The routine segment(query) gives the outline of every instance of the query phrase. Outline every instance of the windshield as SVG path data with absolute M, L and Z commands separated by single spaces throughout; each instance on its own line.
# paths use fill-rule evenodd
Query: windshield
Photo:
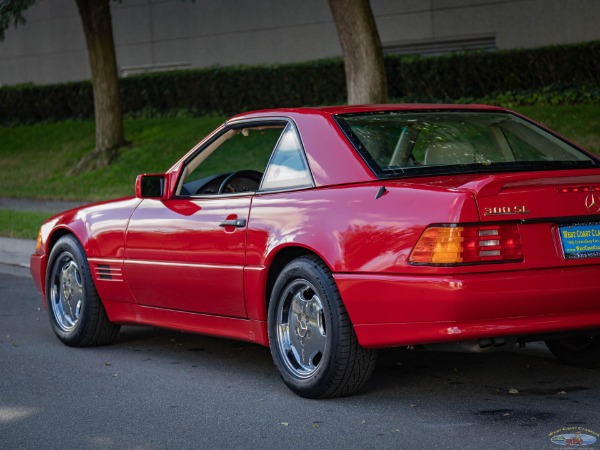
M 581 150 L 527 121 L 507 112 L 441 111 L 413 112 L 414 111 L 339 115 L 335 119 L 352 143 L 374 172 L 381 178 L 388 177 L 465 172 L 481 172 L 560 169 L 596 166 L 597 161 Z

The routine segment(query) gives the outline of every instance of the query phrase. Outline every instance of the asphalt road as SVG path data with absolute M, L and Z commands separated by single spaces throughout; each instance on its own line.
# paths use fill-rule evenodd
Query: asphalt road
M 351 398 L 316 401 L 296 397 L 281 383 L 266 348 L 233 341 L 146 328 L 124 327 L 117 344 L 104 348 L 71 349 L 56 340 L 26 270 L 0 267 L 0 449 L 250 449 L 254 448 L 461 449 L 542 449 L 561 448 L 550 441 L 551 435 L 580 430 L 600 433 L 600 378 L 597 370 L 571 368 L 557 363 L 541 345 L 523 351 L 480 355 L 399 351 L 383 352 L 372 380 L 364 391 Z M 600 442 L 587 448 L 600 448 Z

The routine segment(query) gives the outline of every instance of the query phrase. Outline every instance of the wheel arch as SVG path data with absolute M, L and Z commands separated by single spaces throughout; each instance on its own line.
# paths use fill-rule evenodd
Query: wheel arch
M 89 228 L 86 224 L 85 220 L 74 211 L 70 211 L 57 216 L 42 225 L 41 232 L 42 245 L 44 253 L 49 256 L 52 250 L 60 238 L 66 235 L 72 235 L 86 251 L 87 254 L 89 239 Z
M 81 245 L 83 245 L 80 239 L 73 230 L 66 228 L 56 228 L 51 234 L 48 239 L 46 252 L 49 256 L 56 244 L 61 238 L 67 235 L 71 235 L 78 240 Z
M 47 279 L 50 262 L 50 256 L 58 241 L 65 236 L 71 236 L 78 241 L 87 257 L 87 254 L 85 244 L 76 231 L 72 228 L 64 226 L 59 226 L 52 229 L 45 239 L 43 246 L 44 257 L 39 275 L 39 280 L 41 289 L 40 291 L 45 302 L 46 301 L 47 287 Z
M 50 258 L 52 251 L 61 238 L 68 236 L 72 236 L 79 244 L 82 248 L 84 255 L 86 254 L 84 245 L 79 236 L 72 229 L 68 228 L 64 228 L 55 228 L 47 238 L 46 248 L 46 252 L 47 258 L 42 281 L 43 283 L 45 294 L 47 293 L 47 286 L 48 274 L 50 267 Z
M 267 314 L 273 288 L 278 277 L 286 265 L 295 259 L 304 256 L 313 255 L 319 258 L 331 271 L 331 267 L 322 256 L 312 249 L 307 247 L 296 245 L 281 248 L 271 256 L 270 262 L 268 265 L 268 274 L 266 278 L 265 293 L 264 313 Z

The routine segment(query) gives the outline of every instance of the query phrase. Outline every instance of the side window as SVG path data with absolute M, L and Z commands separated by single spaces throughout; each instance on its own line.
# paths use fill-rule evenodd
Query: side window
M 257 126 L 239 129 L 230 129 L 224 132 L 192 159 L 187 164 L 183 171 L 177 190 L 177 195 L 184 196 L 227 194 L 254 191 L 258 190 L 263 176 L 263 172 L 276 145 L 279 141 L 286 124 L 282 123 L 273 125 Z
M 312 186 L 312 179 L 304 155 L 300 140 L 294 127 L 288 124 L 279 140 L 267 167 L 260 189 L 263 191 L 267 190 L 288 189 L 306 187 Z

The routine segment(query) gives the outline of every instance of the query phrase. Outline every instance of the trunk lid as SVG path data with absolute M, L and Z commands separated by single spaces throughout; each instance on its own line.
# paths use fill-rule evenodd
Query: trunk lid
M 480 220 L 486 222 L 509 220 L 523 221 L 545 219 L 551 220 L 570 218 L 581 220 L 600 220 L 600 169 L 579 169 L 573 170 L 486 174 L 465 174 L 413 180 L 414 184 L 452 190 L 472 192 L 476 202 Z

